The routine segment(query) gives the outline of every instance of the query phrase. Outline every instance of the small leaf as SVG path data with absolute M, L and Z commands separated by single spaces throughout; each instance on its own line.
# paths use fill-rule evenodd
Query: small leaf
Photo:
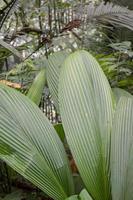
M 80 194 L 79 196 L 81 200 L 93 200 L 89 194 L 85 189 L 83 189 Z
M 41 99 L 44 88 L 46 81 L 46 75 L 45 71 L 46 71 L 44 67 L 43 69 L 41 69 L 39 73 L 38 73 L 31 86 L 29 90 L 27 95 L 32 101 L 38 105 L 40 104 Z
M 86 190 L 84 189 L 83 189 L 80 194 L 78 197 L 78 195 L 74 195 L 66 199 L 67 200 L 93 200 Z

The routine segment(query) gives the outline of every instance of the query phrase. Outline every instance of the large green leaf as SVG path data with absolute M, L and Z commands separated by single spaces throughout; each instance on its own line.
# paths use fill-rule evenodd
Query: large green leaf
M 68 161 L 64 149 L 63 145 L 55 131 L 54 127 L 50 123 L 49 121 L 35 104 L 27 97 L 16 91 L 1 84 L 0 87 L 0 158 L 8 164 L 14 169 L 50 196 L 56 200 L 64 200 L 68 196 L 72 194 L 73 190 L 73 185 L 72 178 L 68 164 Z
M 111 144 L 111 174 L 112 192 L 112 196 L 113 200 L 129 200 L 133 199 L 133 98 L 125 97 L 121 97 L 118 103 L 116 111 L 114 118 L 113 127 L 111 137 L 112 135 Z
M 109 167 L 110 147 L 110 131 L 112 126 L 113 110 L 113 105 L 112 92 L 108 82 L 101 68 L 95 59 L 92 55 L 85 51 L 77 51 L 69 56 L 65 61 L 61 71 L 59 86 L 59 92 L 60 110 L 63 124 L 67 140 L 73 155 L 82 178 L 88 190 L 92 197 L 96 200 L 102 200 L 109 199 L 110 195 L 110 171 Z
M 45 70 L 46 72 L 45 68 L 42 68 L 35 78 L 29 90 L 27 95 L 32 101 L 38 105 L 40 104 L 41 99 L 44 88 L 46 81 L 46 74 Z
M 47 80 L 51 95 L 58 112 L 59 112 L 58 97 L 58 88 L 59 78 L 60 70 L 61 66 L 65 59 L 68 55 L 68 53 L 64 51 L 62 52 L 57 52 L 50 56 L 48 60 L 47 71 Z

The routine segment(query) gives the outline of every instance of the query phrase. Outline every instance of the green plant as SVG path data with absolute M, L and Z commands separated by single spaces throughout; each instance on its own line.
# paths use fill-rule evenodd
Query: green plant
M 109 23 L 115 25 L 122 26 L 128 28 L 132 30 L 133 29 L 132 24 L 133 26 L 131 18 L 133 17 L 133 12 L 125 7 L 117 5 L 112 4 L 114 3 L 108 3 L 110 2 L 105 3 L 103 0 L 98 6 L 95 6 L 92 2 L 87 8 L 87 20 L 92 20 L 94 19 L 101 23 Z M 84 12 L 82 9 L 81 12 Z
M 59 109 L 58 94 L 58 90 L 59 78 L 61 66 L 65 59 L 69 54 L 67 52 L 63 51 L 60 52 L 57 52 L 53 54 L 48 58 L 46 66 L 47 66 L 46 71 L 47 75 L 45 76 L 47 76 L 47 80 L 51 95 L 52 95 L 52 98 L 54 102 L 56 108 L 59 113 Z
M 39 104 L 41 100 L 42 95 L 44 88 L 44 87 L 46 83 L 46 75 L 44 74 L 46 74 L 45 70 L 46 72 L 45 68 L 42 68 L 37 75 L 32 84 L 27 94 L 28 97 L 39 106 Z
M 80 174 L 87 190 L 83 190 L 79 195 L 74 195 L 74 187 L 72 177 L 64 148 L 54 128 L 38 108 L 29 98 L 18 92 L 1 84 L 0 87 L 0 158 L 6 162 L 14 169 L 41 189 L 55 200 L 79 200 L 92 200 L 131 200 L 133 195 L 132 186 L 132 178 L 133 174 L 132 165 L 133 108 L 133 96 L 122 90 L 116 89 L 113 93 L 107 79 L 98 63 L 92 55 L 85 51 L 77 51 L 66 58 L 60 70 L 59 74 L 54 73 L 58 76 L 56 87 L 56 95 L 59 99 L 58 103 L 66 138 L 78 168 Z M 50 87 L 54 87 L 53 83 Z

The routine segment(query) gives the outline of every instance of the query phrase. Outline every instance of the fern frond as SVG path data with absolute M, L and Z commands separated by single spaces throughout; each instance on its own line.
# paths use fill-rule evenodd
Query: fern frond
M 82 15 L 84 12 L 84 15 L 86 19 L 87 22 L 91 22 L 94 21 L 99 22 L 104 24 L 105 23 L 109 23 L 113 25 L 122 26 L 127 28 L 133 30 L 133 11 L 128 9 L 129 8 L 119 6 L 117 5 L 112 4 L 114 3 L 109 3 L 101 2 L 100 5 L 97 6 L 92 3 L 88 5 L 87 6 L 86 8 L 82 8 Z
M 1 29 L 4 23 L 7 18 L 8 17 L 13 13 L 11 12 L 15 12 L 15 11 L 18 7 L 19 1 L 21 0 L 11 0 L 11 2 L 7 4 L 6 2 L 6 6 L 1 10 L 0 23 L 0 29 Z

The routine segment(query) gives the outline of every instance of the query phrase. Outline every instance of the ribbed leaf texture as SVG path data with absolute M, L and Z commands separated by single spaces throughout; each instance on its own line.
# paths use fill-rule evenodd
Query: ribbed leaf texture
M 1 12 L 0 19 L 0 29 L 1 29 L 3 25 L 7 18 L 8 17 L 14 12 L 15 12 L 15 11 L 18 7 L 19 1 L 21 0 L 10 0 L 10 3 L 9 3 L 5 6 Z
M 121 97 L 118 103 L 115 115 L 114 117 L 113 128 L 111 136 L 112 136 L 111 143 L 111 175 L 112 195 L 112 199 L 115 200 L 129 200 L 133 199 L 133 98 L 127 97 Z
M 109 3 L 109 2 L 105 4 L 104 0 L 103 2 L 99 3 L 101 4 L 97 6 L 93 3 L 90 3 L 89 5 L 82 7 L 82 6 L 78 9 L 77 14 L 80 13 L 81 13 L 82 18 L 84 16 L 85 19 L 89 22 L 95 21 L 103 23 L 109 23 L 114 25 L 118 25 L 121 26 L 126 27 L 129 29 L 133 30 L 133 11 L 130 10 L 125 7 L 122 7 L 118 5 L 114 5 L 113 3 Z
M 128 97 L 132 98 L 133 96 L 131 94 L 124 90 L 120 88 L 113 88 L 114 98 L 115 96 L 116 103 L 119 103 L 117 102 L 121 99 L 119 98 L 126 96 L 124 97 Z
M 49 121 L 40 110 L 29 98 L 14 90 L 3 85 L 0 85 L 0 159 L 4 160 L 8 164 L 19 173 L 38 187 L 51 197 L 56 200 L 64 200 L 68 196 L 73 195 L 73 188 L 72 177 L 69 169 L 68 162 L 64 149 L 63 145 L 55 131 L 54 127 L 50 123 Z
M 95 59 L 92 55 L 85 51 L 77 51 L 69 56 L 65 61 L 62 68 L 60 77 L 59 86 L 59 96 L 60 110 L 63 124 L 67 140 L 73 155 L 82 178 L 88 190 L 92 197 L 96 200 L 106 200 L 110 198 L 110 171 L 109 167 L 110 161 L 110 133 L 112 125 L 113 111 L 113 105 L 112 92 L 108 82 L 101 68 Z
M 64 51 L 60 52 L 57 52 L 50 56 L 49 57 L 47 67 L 47 78 L 48 84 L 52 97 L 53 100 L 56 108 L 59 113 L 58 92 L 58 87 L 59 81 L 60 69 L 63 62 L 68 55 L 68 53 Z

